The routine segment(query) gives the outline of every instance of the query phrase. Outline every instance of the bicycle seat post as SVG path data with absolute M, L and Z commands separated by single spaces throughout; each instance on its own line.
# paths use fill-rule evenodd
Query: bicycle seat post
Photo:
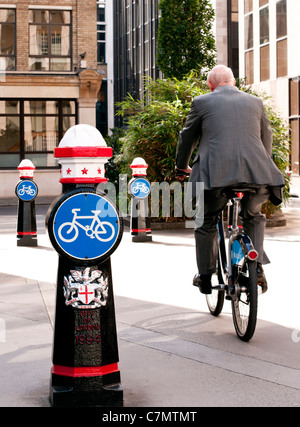
M 234 232 L 238 232 L 238 223 L 239 207 L 239 203 L 240 197 L 234 197 L 232 200 L 232 208 L 231 206 L 232 212 L 232 231 Z

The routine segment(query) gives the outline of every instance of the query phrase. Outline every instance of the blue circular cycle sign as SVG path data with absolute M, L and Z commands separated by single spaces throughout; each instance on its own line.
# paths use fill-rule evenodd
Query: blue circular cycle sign
M 38 191 L 37 186 L 33 181 L 29 180 L 23 180 L 18 183 L 16 189 L 16 194 L 19 199 L 25 201 L 32 201 L 37 195 Z
M 49 237 L 54 247 L 62 254 L 77 261 L 88 262 L 94 262 L 109 256 L 113 252 L 120 241 L 122 232 L 122 225 L 117 211 L 110 200 L 93 192 L 83 191 L 75 193 L 70 193 L 69 197 L 63 198 L 59 202 L 50 215 L 48 225 Z
M 148 180 L 143 178 L 138 178 L 132 182 L 130 191 L 133 196 L 140 199 L 146 198 L 150 193 L 151 189 L 150 184 Z

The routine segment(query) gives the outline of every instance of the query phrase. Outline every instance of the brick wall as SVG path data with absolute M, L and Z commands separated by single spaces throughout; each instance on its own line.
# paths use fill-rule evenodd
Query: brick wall
M 16 5 L 17 35 L 17 71 L 28 71 L 29 42 L 28 25 L 29 6 L 48 6 L 52 8 L 56 6 L 60 9 L 64 7 L 68 8 L 72 7 L 72 42 L 73 70 L 80 65 L 80 54 L 86 51 L 86 56 L 84 59 L 88 68 L 97 69 L 97 27 L 96 0 L 53 0 L 49 1 L 41 0 L 19 0 L 15 1 L 9 0 L 1 0 L 1 5 Z
M 85 59 L 87 62 L 87 68 L 96 69 L 97 67 L 97 7 L 96 9 L 97 4 L 96 0 L 87 0 L 83 1 L 78 1 L 78 17 L 77 34 L 75 34 L 76 25 L 74 25 L 74 37 L 73 46 L 76 45 L 76 36 L 78 41 L 78 47 L 77 60 L 80 53 L 87 52 Z M 74 20 L 76 19 L 74 13 Z M 74 52 L 74 53 L 76 57 L 76 52 Z M 75 57 L 74 62 L 75 64 Z

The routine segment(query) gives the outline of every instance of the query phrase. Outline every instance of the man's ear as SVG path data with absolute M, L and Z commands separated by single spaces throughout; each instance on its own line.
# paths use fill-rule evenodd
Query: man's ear
M 207 82 L 211 92 L 213 92 L 215 88 L 214 88 L 213 84 L 209 81 Z

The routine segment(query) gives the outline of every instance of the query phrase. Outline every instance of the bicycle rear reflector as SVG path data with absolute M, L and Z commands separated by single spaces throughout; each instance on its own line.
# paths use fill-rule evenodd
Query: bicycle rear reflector
M 249 260 L 254 261 L 258 258 L 258 253 L 255 249 L 251 249 L 248 253 L 247 256 Z

